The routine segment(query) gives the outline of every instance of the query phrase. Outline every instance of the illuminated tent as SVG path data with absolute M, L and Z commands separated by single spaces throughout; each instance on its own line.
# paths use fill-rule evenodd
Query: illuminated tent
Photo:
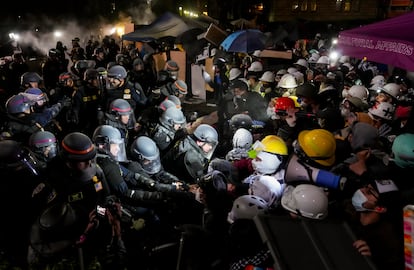
M 405 69 L 409 71 L 414 71 L 414 36 L 411 30 L 414 29 L 414 11 L 409 13 L 393 18 L 352 29 L 340 31 L 338 41 L 338 47 L 344 55 L 348 55 L 360 59 L 367 57 L 368 61 L 387 64 Z
M 162 15 L 156 19 L 150 24 L 135 30 L 134 32 L 128 33 L 122 36 L 123 40 L 131 41 L 135 41 L 148 42 L 162 38 L 169 37 L 176 37 L 185 32 L 192 29 L 197 28 L 206 28 L 203 23 L 188 19 L 183 18 L 170 12 L 167 12 Z

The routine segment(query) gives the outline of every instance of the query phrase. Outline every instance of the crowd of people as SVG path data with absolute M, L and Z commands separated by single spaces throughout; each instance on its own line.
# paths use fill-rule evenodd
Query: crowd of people
M 59 41 L 37 71 L 31 70 L 24 60 L 24 52 L 16 49 L 10 62 L 2 66 L 0 165 L 1 182 L 0 269 L 12 269 L 224 269 L 272 269 L 276 261 L 259 234 L 255 222 L 256 215 L 272 215 L 288 219 L 341 220 L 349 224 L 356 239 L 353 244 L 358 256 L 367 256 L 378 269 L 404 269 L 403 207 L 414 203 L 414 183 L 409 179 L 414 171 L 413 81 L 406 70 L 395 68 L 390 72 L 380 64 L 343 55 L 335 61 L 328 57 L 330 49 L 318 34 L 313 42 L 298 41 L 292 48 L 293 58 L 273 65 L 257 51 L 250 53 L 227 53 L 215 47 L 212 53 L 214 74 L 205 80 L 214 91 L 207 96 L 215 103 L 216 111 L 199 117 L 184 107 L 184 101 L 192 97 L 191 88 L 178 76 L 180 67 L 173 59 L 166 60 L 164 69 L 156 70 L 151 54 L 140 51 L 134 45 L 120 46 L 110 37 L 81 46 L 79 38 L 74 38 L 69 50 Z

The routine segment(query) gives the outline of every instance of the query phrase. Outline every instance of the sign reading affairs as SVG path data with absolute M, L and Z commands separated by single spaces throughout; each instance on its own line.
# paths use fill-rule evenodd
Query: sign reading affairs
M 413 46 L 402 42 L 397 42 L 382 40 L 369 39 L 352 37 L 343 36 L 339 36 L 339 42 L 343 45 L 355 47 L 366 48 L 374 50 L 378 50 L 392 52 L 409 56 L 413 55 L 414 48 Z

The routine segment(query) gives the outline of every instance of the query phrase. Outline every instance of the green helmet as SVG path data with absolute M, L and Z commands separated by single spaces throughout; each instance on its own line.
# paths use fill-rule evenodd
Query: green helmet
M 414 167 L 414 134 L 410 133 L 405 133 L 397 136 L 394 141 L 392 145 L 392 152 L 394 155 L 394 161 L 396 165 L 403 168 L 410 167 Z

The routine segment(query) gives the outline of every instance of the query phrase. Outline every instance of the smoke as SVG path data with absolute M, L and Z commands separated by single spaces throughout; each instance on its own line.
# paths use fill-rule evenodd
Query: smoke
M 129 15 L 130 14 L 132 21 L 135 25 L 147 25 L 151 23 L 156 17 L 152 10 L 150 5 L 148 4 L 142 4 L 137 6 L 129 8 L 128 11 Z
M 117 33 L 115 29 L 121 27 L 127 24 L 143 25 L 150 24 L 156 17 L 153 13 L 149 4 L 145 3 L 131 7 L 124 11 L 118 11 L 118 19 L 110 21 L 102 16 L 95 16 L 93 23 L 83 21 L 79 19 L 74 19 L 70 20 L 66 19 L 61 21 L 53 20 L 46 16 L 28 17 L 26 20 L 36 27 L 15 32 L 16 36 L 16 40 L 22 49 L 24 53 L 28 51 L 35 52 L 42 55 L 47 55 L 49 50 L 56 47 L 56 42 L 61 41 L 69 50 L 72 45 L 71 41 L 76 37 L 80 38 L 80 45 L 84 48 L 89 40 L 101 42 L 105 36 L 111 36 L 121 43 L 121 33 Z

